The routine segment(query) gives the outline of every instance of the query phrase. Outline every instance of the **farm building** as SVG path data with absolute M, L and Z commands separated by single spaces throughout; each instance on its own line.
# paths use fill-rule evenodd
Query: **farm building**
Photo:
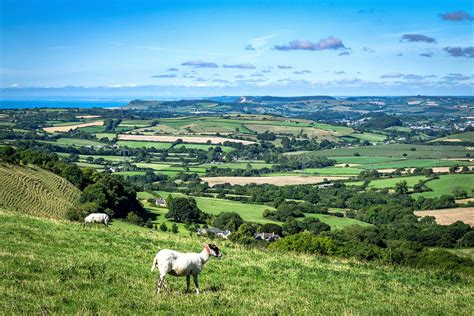
M 281 237 L 273 232 L 272 233 L 268 233 L 262 232 L 264 233 L 257 233 L 254 235 L 256 240 L 263 240 L 267 242 L 271 242 L 279 240 Z
M 167 205 L 166 200 L 164 200 L 164 199 L 160 197 L 161 198 L 156 198 L 155 200 L 155 204 L 158 206 L 162 207 L 166 207 Z

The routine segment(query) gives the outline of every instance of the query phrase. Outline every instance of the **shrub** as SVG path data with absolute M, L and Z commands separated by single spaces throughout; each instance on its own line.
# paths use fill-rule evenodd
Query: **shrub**
M 464 235 L 460 241 L 460 245 L 463 247 L 474 247 L 474 231 L 470 231 Z
M 333 240 L 329 237 L 316 236 L 315 234 L 308 232 L 304 232 L 283 238 L 274 243 L 269 246 L 270 249 L 274 249 L 291 251 L 295 251 L 305 253 L 324 255 L 332 254 L 335 249 L 334 245 Z
M 68 210 L 66 214 L 66 218 L 72 221 L 83 221 L 85 217 L 92 213 L 97 213 L 99 210 L 99 206 L 97 203 L 93 202 L 88 202 L 75 206 Z
M 258 228 L 258 232 L 263 233 L 263 232 L 268 233 L 273 233 L 277 234 L 281 236 L 282 234 L 282 227 L 279 225 L 272 223 L 266 223 Z
M 159 227 L 160 230 L 164 232 L 166 232 L 168 229 L 164 221 Z
M 214 226 L 220 229 L 224 230 L 228 229 L 234 232 L 238 230 L 238 229 L 244 222 L 240 215 L 238 213 L 232 212 L 224 212 L 219 214 L 215 220 L 214 219 L 213 226 Z
M 141 225 L 143 224 L 143 220 L 137 214 L 133 212 L 129 212 L 126 219 L 127 221 L 134 224 Z
M 173 223 L 171 232 L 176 234 L 177 232 L 178 234 L 178 227 L 176 223 Z
M 229 239 L 234 242 L 242 244 L 251 244 L 256 242 L 255 238 L 255 234 L 257 230 L 257 226 L 249 223 L 243 223 L 236 232 L 230 234 Z

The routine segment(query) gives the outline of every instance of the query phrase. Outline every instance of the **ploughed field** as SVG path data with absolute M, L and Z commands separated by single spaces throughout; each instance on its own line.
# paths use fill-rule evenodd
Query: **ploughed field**
M 0 163 L 0 207 L 40 216 L 44 216 L 58 218 L 63 218 L 66 212 L 72 205 L 78 201 L 81 192 L 75 186 L 65 179 L 53 173 L 35 166 L 16 166 L 4 163 Z
M 172 291 L 154 295 L 157 273 L 150 272 L 153 257 L 159 249 L 170 248 L 185 252 L 199 252 L 201 240 L 153 231 L 116 221 L 108 229 L 100 226 L 85 227 L 81 224 L 41 218 L 0 210 L 1 275 L 0 282 L 0 314 L 180 314 L 302 314 L 408 314 L 469 315 L 474 308 L 472 275 L 456 275 L 443 271 L 426 271 L 314 256 L 244 248 L 226 241 L 216 241 L 223 254 L 222 260 L 210 259 L 200 276 L 201 294 L 185 293 L 185 278 L 166 277 Z

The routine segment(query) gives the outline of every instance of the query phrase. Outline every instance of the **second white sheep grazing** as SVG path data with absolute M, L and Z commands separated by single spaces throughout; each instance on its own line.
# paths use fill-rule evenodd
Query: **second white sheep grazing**
M 187 291 L 189 291 L 190 285 L 190 278 L 192 274 L 196 290 L 196 294 L 200 294 L 198 279 L 198 275 L 203 269 L 204 265 L 209 259 L 211 255 L 219 259 L 222 255 L 218 247 L 213 244 L 204 244 L 203 250 L 199 253 L 182 253 L 172 250 L 166 249 L 160 250 L 154 258 L 151 271 L 158 267 L 160 274 L 157 283 L 156 293 L 160 292 L 162 286 L 164 285 L 165 277 L 168 274 L 179 277 L 186 276 L 187 286 Z
M 107 226 L 109 221 L 109 217 L 107 214 L 103 213 L 90 213 L 84 220 L 84 224 L 95 223 L 102 223 L 106 226 Z

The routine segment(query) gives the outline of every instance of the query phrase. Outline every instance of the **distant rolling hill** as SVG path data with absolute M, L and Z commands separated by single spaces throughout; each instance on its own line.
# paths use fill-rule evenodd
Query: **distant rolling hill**
M 0 163 L 0 208 L 40 216 L 56 218 L 63 218 L 66 212 L 73 204 L 77 202 L 81 193 L 79 189 L 65 179 L 53 173 L 35 166 L 18 166 Z

